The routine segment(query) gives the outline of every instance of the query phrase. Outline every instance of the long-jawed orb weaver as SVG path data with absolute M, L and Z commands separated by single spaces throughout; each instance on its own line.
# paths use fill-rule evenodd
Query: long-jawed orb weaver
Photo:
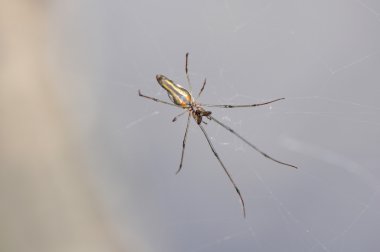
M 285 99 L 286 98 L 281 98 L 261 103 L 242 105 L 228 105 L 202 104 L 197 102 L 189 91 L 162 75 L 156 75 L 156 78 L 160 86 L 166 90 L 172 103 L 168 102 L 152 97 L 147 96 L 138 91 L 139 96 L 161 103 L 180 108 L 185 110 L 185 111 L 174 117 L 172 121 L 174 122 L 181 116 L 187 112 L 188 114 L 186 127 L 182 147 L 181 157 L 179 167 L 176 173 L 177 174 L 181 171 L 183 163 L 185 149 L 188 130 L 191 116 L 192 116 L 202 131 L 214 155 L 217 159 L 238 194 L 242 208 L 244 219 L 246 216 L 245 204 L 239 189 L 222 161 L 215 149 L 209 137 L 201 123 L 208 124 L 202 120 L 205 118 L 215 122 L 233 134 L 262 155 L 267 158 L 277 163 L 298 169 L 293 165 L 280 161 L 270 156 L 258 148 L 235 131 L 230 127 L 224 124 L 212 116 L 212 112 L 203 108 L 206 107 L 233 108 L 254 107 L 265 105 Z M 188 72 L 188 59 L 189 53 L 186 53 L 185 70 L 187 82 L 191 90 L 192 88 Z M 206 78 L 197 96 L 198 99 L 205 88 L 206 82 Z

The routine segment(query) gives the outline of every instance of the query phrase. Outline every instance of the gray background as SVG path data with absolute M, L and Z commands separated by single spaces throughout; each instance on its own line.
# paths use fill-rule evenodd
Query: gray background
M 88 172 L 92 176 L 105 213 L 116 228 L 115 235 L 126 242 L 131 236 L 149 251 L 376 251 L 380 248 L 379 147 L 380 105 L 379 101 L 380 61 L 380 3 L 374 0 L 263 1 L 105 1 L 53 1 L 50 5 L 50 32 L 51 62 L 59 66 L 65 81 L 55 85 L 63 106 L 72 119 L 91 168 Z M 253 103 L 281 97 L 287 99 L 267 107 L 240 109 L 213 109 L 214 115 L 277 159 L 300 166 L 298 170 L 279 165 L 261 156 L 223 129 L 211 123 L 205 126 L 219 153 L 241 190 L 246 202 L 247 218 L 243 219 L 237 197 L 198 127 L 192 122 L 190 129 L 183 171 L 176 177 L 186 120 L 184 116 L 174 124 L 170 120 L 180 112 L 175 108 L 139 98 L 136 90 L 141 89 L 145 94 L 168 100 L 167 95 L 156 82 L 155 75 L 160 73 L 185 86 L 184 61 L 186 52 L 190 52 L 190 74 L 195 94 L 199 89 L 204 77 L 209 81 L 200 102 L 211 103 Z

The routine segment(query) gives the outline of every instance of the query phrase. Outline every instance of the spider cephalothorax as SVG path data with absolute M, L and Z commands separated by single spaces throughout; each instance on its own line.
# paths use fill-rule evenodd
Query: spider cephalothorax
M 192 106 L 191 110 L 190 110 L 193 117 L 197 123 L 198 125 L 202 123 L 202 119 L 204 116 L 210 120 L 211 120 L 210 116 L 212 113 L 211 111 L 207 111 L 201 107 L 197 104 L 194 106 Z

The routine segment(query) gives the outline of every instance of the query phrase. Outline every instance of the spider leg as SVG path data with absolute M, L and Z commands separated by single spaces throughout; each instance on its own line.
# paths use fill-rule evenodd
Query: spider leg
M 266 102 L 253 104 L 243 105 L 230 105 L 226 104 L 224 105 L 206 104 L 200 104 L 201 106 L 208 107 L 212 107 L 229 108 L 234 108 L 251 107 L 255 107 L 265 105 L 276 102 L 277 101 L 283 100 L 286 98 L 280 98 Z
M 206 83 L 206 77 L 203 83 L 202 87 L 199 92 L 197 98 L 199 98 L 205 87 Z
M 220 158 L 206 132 L 202 125 L 198 124 L 206 138 L 207 141 L 213 153 L 217 159 L 224 170 L 230 181 L 234 187 L 239 197 L 242 208 L 244 218 L 246 217 L 245 204 L 242 196 L 239 189 L 235 183 L 227 169 Z
M 192 87 L 189 76 L 188 71 L 188 58 L 189 54 L 187 51 L 186 55 L 185 64 L 185 70 L 187 81 L 190 89 L 190 93 L 192 91 Z
M 190 93 L 192 91 L 192 87 L 188 71 L 188 62 L 189 54 L 187 51 L 186 55 L 185 64 L 185 70 L 187 81 L 190 89 Z M 206 83 L 206 77 L 205 79 L 199 93 L 198 94 L 197 98 L 199 98 L 205 87 Z
M 209 119 L 212 120 L 221 126 L 226 129 L 239 138 L 255 150 L 265 157 L 277 163 L 287 166 L 292 167 L 297 169 L 297 167 L 293 165 L 280 161 L 270 156 L 264 152 L 262 151 L 254 145 L 240 135 L 231 128 L 228 126 L 219 121 L 213 117 L 212 116 L 208 116 Z
M 187 112 L 189 111 L 186 110 L 176 116 L 172 119 L 172 122 L 175 122 L 176 120 Z
M 186 143 L 188 130 L 190 121 L 191 113 L 189 112 L 185 133 L 183 140 L 182 148 L 181 159 L 179 167 L 176 173 L 177 175 L 180 172 L 182 168 L 184 155 Z
M 143 94 L 142 94 L 140 90 L 138 90 L 138 92 L 139 96 L 152 100 L 156 102 L 157 102 L 173 106 L 181 108 L 181 107 L 178 106 L 172 103 L 167 102 L 156 98 L 147 96 Z

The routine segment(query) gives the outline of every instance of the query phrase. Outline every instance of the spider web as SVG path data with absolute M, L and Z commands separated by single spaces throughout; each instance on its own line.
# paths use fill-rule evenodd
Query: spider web
M 374 251 L 380 247 L 377 235 L 379 231 L 379 150 L 380 105 L 378 95 L 380 56 L 380 5 L 375 1 L 252 1 L 248 3 L 229 1 L 214 3 L 193 2 L 186 4 L 173 1 L 136 3 L 131 6 L 121 2 L 83 1 L 74 19 L 78 27 L 72 42 L 92 40 L 91 47 L 85 44 L 70 52 L 81 60 L 69 71 L 78 83 L 83 80 L 91 84 L 82 91 L 94 102 L 92 108 L 96 113 L 89 124 L 83 115 L 89 108 L 79 109 L 77 119 L 85 128 L 87 137 L 95 140 L 87 141 L 91 153 L 100 193 L 121 240 L 129 240 L 130 230 L 134 230 L 138 240 L 153 251 Z M 187 88 L 184 70 L 184 56 L 188 50 L 190 54 L 189 70 L 193 88 L 192 93 L 196 95 L 205 76 L 208 81 L 200 102 L 222 104 L 249 104 L 282 97 L 287 99 L 261 108 L 237 109 L 212 109 L 213 115 L 274 157 L 298 166 L 298 171 L 284 167 L 264 158 L 227 131 L 209 121 L 205 127 L 219 154 L 241 190 L 246 203 L 247 219 L 243 219 L 237 196 L 195 123 L 190 126 L 186 149 L 183 171 L 176 177 L 186 120 L 185 115 L 173 124 L 170 120 L 181 112 L 172 107 L 142 99 L 136 94 L 139 88 L 147 95 L 169 101 L 165 92 L 155 82 L 155 74 L 163 74 Z M 71 9 L 70 4 L 57 3 L 54 11 L 63 14 Z M 61 21 L 63 27 L 73 28 L 73 24 Z

